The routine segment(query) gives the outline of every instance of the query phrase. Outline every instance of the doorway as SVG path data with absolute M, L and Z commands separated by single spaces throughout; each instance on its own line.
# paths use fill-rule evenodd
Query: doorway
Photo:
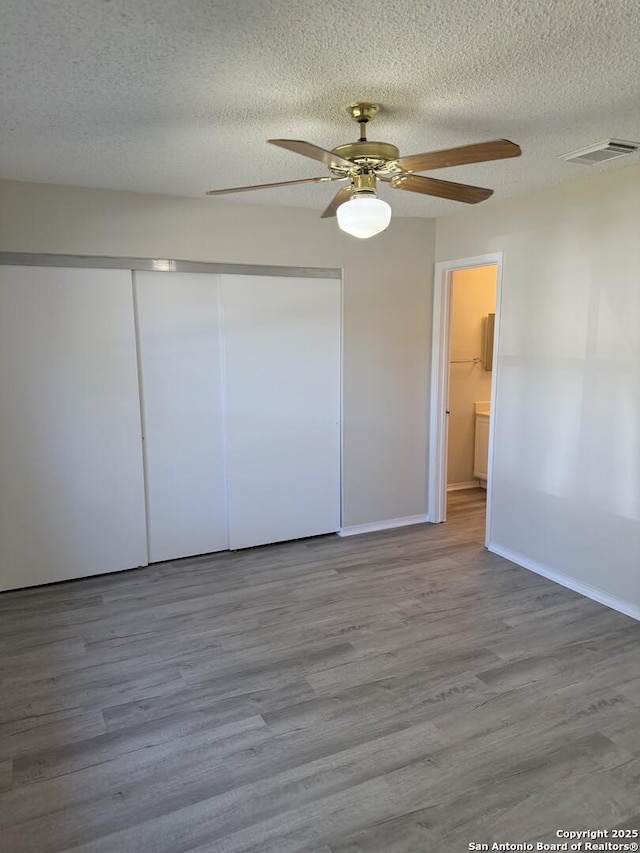
M 489 538 L 490 521 L 492 448 L 496 393 L 495 370 L 498 338 L 502 253 L 437 263 L 435 277 L 428 493 L 429 521 L 446 522 L 448 502 L 458 510 L 468 504 L 476 509 L 484 503 L 485 492 L 479 491 L 480 486 L 486 487 L 486 508 L 485 541 Z

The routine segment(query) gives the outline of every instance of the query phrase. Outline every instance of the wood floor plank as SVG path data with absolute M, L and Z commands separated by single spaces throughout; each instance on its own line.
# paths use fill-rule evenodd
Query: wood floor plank
M 155 816 L 234 788 L 226 762 L 238 752 L 248 752 L 264 738 L 264 724 L 260 718 L 250 718 L 193 734 L 187 734 L 175 741 L 164 741 L 156 745 L 115 756 L 94 765 L 74 768 L 70 773 L 40 778 L 22 786 L 17 786 L 4 797 L 0 814 L 0 825 L 3 839 L 12 827 L 15 849 L 33 849 L 24 840 L 29 831 L 34 833 L 34 848 L 65 849 L 67 834 L 50 833 L 47 827 L 69 825 L 69 830 L 83 826 L 84 840 L 111 834 L 115 828 L 143 823 Z M 76 820 L 68 821 L 69 814 L 75 814 Z
M 10 790 L 11 790 L 13 783 L 13 769 L 11 760 L 0 760 L 0 794 Z
M 188 714 L 181 712 L 119 731 L 111 731 L 71 744 L 66 744 L 14 759 L 13 766 L 14 784 L 23 784 L 73 773 L 80 769 L 97 765 L 140 750 L 148 750 L 153 747 L 204 731 L 208 733 L 215 728 L 215 720 L 207 711 L 202 710 Z M 261 717 L 239 722 L 248 729 L 261 728 L 264 724 Z
M 148 666 L 141 670 L 131 668 L 129 672 L 113 673 L 107 676 L 101 671 L 83 675 L 82 679 L 67 678 L 39 679 L 30 685 L 26 679 L 18 685 L 10 686 L 0 697 L 0 727 L 4 723 L 66 710 L 82 708 L 95 708 L 100 709 L 104 706 L 132 701 L 138 701 L 150 696 L 157 696 L 163 693 L 171 694 L 185 685 L 177 667 L 161 662 L 153 666 Z
M 215 690 L 215 679 L 209 680 L 205 679 L 194 685 L 184 685 L 180 690 L 143 699 L 105 707 L 103 714 L 107 730 L 122 729 L 179 712 L 187 713 L 204 709 L 210 711 L 220 725 L 250 717 L 277 711 L 315 697 L 315 693 L 304 679 L 293 679 L 279 687 L 272 685 L 262 690 L 249 691 L 236 695 L 220 698 Z
M 640 796 L 640 624 L 489 553 L 483 548 L 485 492 L 476 489 L 449 495 L 447 523 L 419 525 L 341 539 L 333 535 L 163 563 L 142 569 L 0 595 L 0 849 L 13 853 L 357 853 L 456 853 L 473 841 L 551 841 L 556 828 L 637 827 Z
M 208 800 L 194 804 L 166 815 L 162 821 L 118 832 L 103 842 L 104 849 L 110 843 L 117 849 L 137 850 L 141 839 L 154 839 L 154 849 L 184 850 L 243 832 L 247 826 L 276 820 L 280 816 L 314 807 L 315 803 L 373 780 L 429 751 L 435 744 L 433 725 L 421 724 L 334 754 L 237 787 Z
M 0 726 L 0 760 L 9 759 L 15 761 L 23 755 L 29 755 L 54 748 L 58 744 L 69 745 L 104 733 L 106 728 L 102 711 L 90 708 L 74 708 L 67 710 L 59 711 L 32 716 L 25 716 L 5 722 Z
M 354 834 L 345 841 L 336 843 L 331 846 L 331 853 L 416 853 L 430 850 L 431 839 L 426 828 L 405 816 L 378 823 Z
M 352 831 L 380 816 L 384 817 L 392 807 L 389 787 L 383 779 L 374 779 L 333 795 L 313 801 L 292 811 L 284 811 L 274 817 L 246 825 L 241 829 L 218 839 L 211 839 L 198 843 L 198 838 L 215 832 L 216 820 L 210 821 L 206 802 L 189 815 L 190 821 L 178 822 L 173 814 L 167 815 L 152 824 L 138 827 L 138 832 L 129 834 L 123 847 L 118 837 L 107 837 L 92 843 L 71 848 L 74 853 L 111 853 L 115 850 L 126 850 L 130 853 L 141 853 L 151 848 L 156 853 L 278 853 L 304 853 L 337 833 Z

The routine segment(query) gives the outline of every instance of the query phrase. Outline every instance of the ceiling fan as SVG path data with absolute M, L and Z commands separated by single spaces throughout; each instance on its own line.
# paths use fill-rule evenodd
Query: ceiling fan
M 377 114 L 379 105 L 368 102 L 357 102 L 347 107 L 347 111 L 360 127 L 360 136 L 357 141 L 340 145 L 330 151 L 301 140 L 271 139 L 270 143 L 318 161 L 327 166 L 331 174 L 317 177 L 208 191 L 207 195 L 218 195 L 299 184 L 348 181 L 348 185 L 341 188 L 322 214 L 323 218 L 337 216 L 338 224 L 342 230 L 357 237 L 366 238 L 381 232 L 390 224 L 391 207 L 377 195 L 377 182 L 382 181 L 397 189 L 473 204 L 492 196 L 493 190 L 419 175 L 415 172 L 521 156 L 521 149 L 517 144 L 503 139 L 401 157 L 398 148 L 394 144 L 366 140 L 366 126 Z

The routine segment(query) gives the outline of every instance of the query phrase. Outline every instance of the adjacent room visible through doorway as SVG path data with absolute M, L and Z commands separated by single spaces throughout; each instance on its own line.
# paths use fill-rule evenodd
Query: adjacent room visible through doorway
M 446 496 L 447 512 L 455 506 L 456 512 L 485 513 L 488 464 L 488 450 L 491 398 L 493 343 L 497 282 L 497 265 L 490 265 L 452 270 L 450 277 L 450 300 L 446 463 Z
M 429 469 L 428 484 L 428 519 L 434 523 L 445 522 L 454 495 L 458 495 L 456 513 L 464 506 L 464 496 L 483 509 L 487 542 L 491 516 L 492 409 L 495 405 L 496 391 L 493 375 L 498 356 L 502 252 L 485 255 L 439 262 L 435 268 L 430 407 Z

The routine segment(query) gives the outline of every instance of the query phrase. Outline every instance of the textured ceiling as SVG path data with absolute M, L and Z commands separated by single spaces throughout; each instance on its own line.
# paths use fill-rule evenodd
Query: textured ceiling
M 433 176 L 495 188 L 497 199 L 640 162 L 640 154 L 592 167 L 564 163 L 557 155 L 611 137 L 640 141 L 640 18 L 638 0 L 394 0 L 388 4 L 366 0 L 150 0 L 2 0 L 0 12 L 0 175 L 5 178 L 193 196 L 212 188 L 324 175 L 324 166 L 265 143 L 271 137 L 305 139 L 327 148 L 356 139 L 357 129 L 343 109 L 353 100 L 375 100 L 383 107 L 368 136 L 395 143 L 403 155 L 502 137 L 519 142 L 525 154 L 519 159 L 440 170 Z M 228 200 L 313 207 L 322 210 L 337 188 L 321 184 L 233 195 Z M 463 205 L 383 188 L 396 214 L 437 216 L 460 210 Z

